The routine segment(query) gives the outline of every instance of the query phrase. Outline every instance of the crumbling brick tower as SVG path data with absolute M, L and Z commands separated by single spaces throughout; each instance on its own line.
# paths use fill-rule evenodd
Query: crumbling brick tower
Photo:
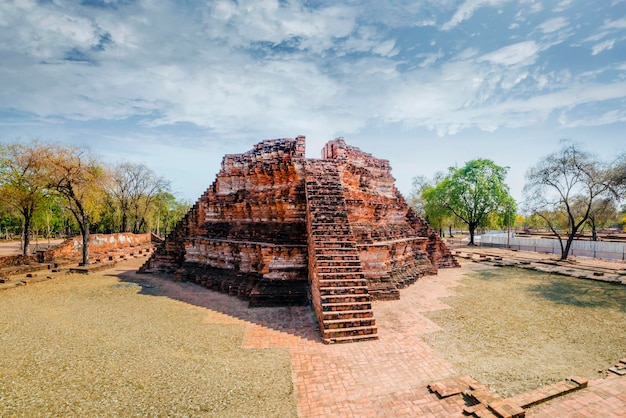
M 435 232 L 411 210 L 395 187 L 389 163 L 347 145 L 343 139 L 331 140 L 322 150 L 322 159 L 305 159 L 305 137 L 262 141 L 247 153 L 225 156 L 215 181 L 139 271 L 173 273 L 175 280 L 187 280 L 249 300 L 250 306 L 272 306 L 310 303 L 314 307 L 324 342 L 345 342 L 376 338 L 376 327 L 371 305 L 372 299 L 397 299 L 401 289 L 425 274 L 435 274 L 438 268 L 459 266 L 457 262 Z

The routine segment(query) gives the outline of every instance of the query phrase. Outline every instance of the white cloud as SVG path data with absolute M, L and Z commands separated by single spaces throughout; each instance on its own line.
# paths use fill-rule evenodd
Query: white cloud
M 461 5 L 456 11 L 450 20 L 442 26 L 442 30 L 449 30 L 453 28 L 465 20 L 471 18 L 475 11 L 481 7 L 492 6 L 499 6 L 505 3 L 510 0 L 465 0 Z
M 20 3 L 21 10 L 0 4 L 0 23 L 5 15 L 20 23 L 17 30 L 0 27 L 0 37 L 9 39 L 11 64 L 0 66 L 0 103 L 44 117 L 84 120 L 107 120 L 143 117 L 145 126 L 158 127 L 186 122 L 206 129 L 218 138 L 267 137 L 279 132 L 291 135 L 298 133 L 327 138 L 336 134 L 357 132 L 370 124 L 396 123 L 411 127 L 426 127 L 442 135 L 457 133 L 470 127 L 491 131 L 503 126 L 521 126 L 544 120 L 556 110 L 573 108 L 587 100 L 607 101 L 602 95 L 567 95 L 571 81 L 580 83 L 574 90 L 583 91 L 581 74 L 544 73 L 539 52 L 546 49 L 546 40 L 518 42 L 484 54 L 479 39 L 472 43 L 448 42 L 444 36 L 430 43 L 432 37 L 404 39 L 377 24 L 364 24 L 360 7 L 334 6 L 313 10 L 296 1 L 285 2 L 241 0 L 238 4 L 228 1 L 212 2 L 210 7 L 181 12 L 177 3 L 155 1 L 145 8 L 143 3 L 137 3 L 137 13 L 115 13 L 109 10 L 89 13 L 55 6 L 37 7 L 35 2 Z M 457 23 L 470 18 L 477 8 L 503 4 L 495 1 L 467 1 L 456 11 Z M 64 61 L 64 54 L 75 47 L 92 57 L 93 63 Z M 570 20 L 556 17 L 539 26 L 545 34 L 563 29 Z M 104 33 L 109 34 L 112 42 L 100 51 L 90 51 Z M 407 26 L 430 34 L 436 29 Z M 618 95 L 622 91 L 620 85 L 613 85 Z
M 603 28 L 610 29 L 625 29 L 626 27 L 626 17 L 616 20 L 608 20 L 604 22 Z
M 276 45 L 286 42 L 295 40 L 294 46 L 302 49 L 309 48 L 316 52 L 320 52 L 333 46 L 333 40 L 348 36 L 355 28 L 355 10 L 349 7 L 333 6 L 316 9 L 305 8 L 297 2 L 289 2 L 281 4 L 278 0 L 241 0 L 236 3 L 229 0 L 223 0 L 212 5 L 210 14 L 205 17 L 205 23 L 213 37 L 221 36 L 230 44 L 234 46 L 248 46 L 256 42 L 268 42 Z
M 612 49 L 615 43 L 615 39 L 610 39 L 612 40 L 607 40 L 597 44 L 593 46 L 592 51 L 592 55 L 596 55 L 604 51 Z
M 533 64 L 540 49 L 537 43 L 533 41 L 525 41 L 507 46 L 484 55 L 479 59 L 505 66 L 528 65 Z
M 550 19 L 539 25 L 538 29 L 545 33 L 551 33 L 560 30 L 568 25 L 567 19 L 560 17 Z
M 574 0 L 563 0 L 559 2 L 558 2 L 556 6 L 553 9 L 554 12 L 562 12 L 566 10 L 573 4 Z

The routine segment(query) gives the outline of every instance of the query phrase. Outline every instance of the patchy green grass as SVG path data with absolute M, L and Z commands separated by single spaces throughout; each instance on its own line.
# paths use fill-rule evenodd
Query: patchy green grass
M 508 396 L 519 393 L 575 375 L 591 378 L 602 377 L 601 373 L 626 354 L 626 286 L 598 282 L 513 268 L 499 268 L 473 264 L 473 271 L 455 291 L 457 295 L 444 300 L 452 309 L 427 313 L 429 317 L 444 329 L 426 336 L 427 342 L 446 357 L 460 372 L 471 375 L 501 394 Z

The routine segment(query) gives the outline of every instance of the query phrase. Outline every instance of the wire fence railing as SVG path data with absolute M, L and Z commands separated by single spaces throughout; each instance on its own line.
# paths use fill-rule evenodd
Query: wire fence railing
M 561 255 L 561 247 L 557 239 L 535 238 L 528 238 L 508 237 L 505 233 L 496 235 L 483 235 L 479 237 L 475 237 L 475 244 L 481 246 L 500 248 L 508 248 L 514 250 Z M 626 243 L 620 242 L 577 240 L 573 241 L 568 255 L 584 257 L 626 261 Z M 454 239 L 448 238 L 449 242 L 461 244 L 467 242 L 467 238 L 461 239 Z

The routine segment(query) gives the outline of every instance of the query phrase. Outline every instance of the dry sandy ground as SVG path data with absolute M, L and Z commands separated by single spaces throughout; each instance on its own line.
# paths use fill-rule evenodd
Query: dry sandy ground
M 170 298 L 151 295 L 151 289 L 119 278 L 128 269 L 134 270 L 145 260 L 135 259 L 106 272 L 89 275 L 69 275 L 0 292 L 0 416 L 34 417 L 39 416 L 169 416 L 284 417 L 296 414 L 288 351 L 284 349 L 241 349 L 244 326 L 234 318 Z
M 17 255 L 22 254 L 21 245 L 21 241 L 0 241 L 0 256 L 4 256 Z M 32 241 L 30 247 L 31 253 L 39 249 L 44 249 L 48 248 L 48 240 L 40 240 L 36 241 Z M 50 239 L 50 246 L 54 246 L 65 241 L 62 239 Z
M 424 338 L 439 353 L 453 364 L 454 368 L 464 374 L 468 374 L 505 396 L 517 394 L 576 375 L 593 379 L 602 377 L 607 368 L 626 355 L 626 286 L 587 280 L 514 268 L 500 268 L 479 263 L 463 262 L 463 269 L 467 271 L 461 285 L 454 289 L 455 296 L 441 299 L 453 308 L 425 314 L 441 327 L 443 331 L 427 334 Z
M 289 353 L 286 348 L 258 349 L 242 348 L 245 326 L 241 320 L 207 308 L 208 304 L 193 301 L 213 293 L 191 284 L 169 282 L 167 296 L 131 273 L 145 260 L 137 259 L 119 265 L 114 269 L 88 276 L 69 275 L 0 292 L 0 416 L 269 416 L 296 416 L 296 409 Z M 464 262 L 462 268 L 442 273 L 456 283 L 459 275 L 467 275 L 461 285 L 450 289 L 456 294 L 439 301 L 432 297 L 433 309 L 427 315 L 443 330 L 425 334 L 424 339 L 461 374 L 469 374 L 504 395 L 515 393 L 572 375 L 585 375 L 590 378 L 600 377 L 598 373 L 626 355 L 626 287 L 563 277 L 543 277 L 531 272 Z M 401 328 L 403 316 L 395 311 L 398 321 Z M 380 303 L 380 314 L 384 313 L 384 303 Z

